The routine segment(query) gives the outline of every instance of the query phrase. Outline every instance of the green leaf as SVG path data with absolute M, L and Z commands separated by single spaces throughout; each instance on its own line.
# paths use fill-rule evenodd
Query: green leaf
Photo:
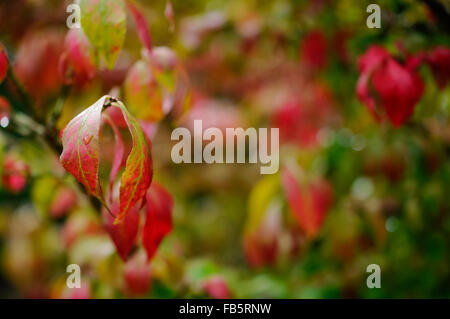
M 119 53 L 124 43 L 126 31 L 126 15 L 125 2 L 122 0 L 80 0 L 81 16 L 81 24 L 85 33 L 92 45 L 96 48 L 97 54 L 97 66 L 99 63 L 99 57 L 104 57 L 106 65 L 109 69 L 113 69 Z

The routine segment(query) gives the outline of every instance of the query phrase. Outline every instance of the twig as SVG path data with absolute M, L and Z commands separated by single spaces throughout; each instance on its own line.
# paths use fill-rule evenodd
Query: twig
M 16 125 L 16 121 L 13 122 L 11 126 L 5 129 L 10 133 L 20 137 L 42 137 L 46 143 L 56 154 L 58 157 L 62 152 L 63 148 L 59 138 L 59 133 L 56 127 L 56 123 L 61 113 L 64 102 L 64 98 L 68 95 L 70 89 L 68 86 L 64 86 L 61 92 L 61 97 L 57 102 L 51 114 L 47 125 L 43 124 L 44 120 L 36 113 L 32 105 L 31 99 L 10 67 L 8 70 L 8 76 L 12 81 L 16 89 L 22 104 L 23 108 L 27 115 L 22 114 L 24 121 L 19 121 L 31 131 L 30 135 L 25 135 L 13 129 Z M 82 184 L 77 182 L 77 184 L 82 193 L 86 195 L 93 208 L 100 212 L 102 206 L 99 200 L 89 194 Z

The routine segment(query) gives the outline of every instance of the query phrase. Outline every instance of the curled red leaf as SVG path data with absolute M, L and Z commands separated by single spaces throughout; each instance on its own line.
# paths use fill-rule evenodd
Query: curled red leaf
M 121 178 L 120 189 L 120 202 L 119 211 L 116 220 L 118 223 L 126 215 L 127 211 L 131 208 L 146 195 L 147 190 L 150 186 L 153 174 L 151 153 L 147 140 L 137 120 L 133 118 L 123 104 L 119 101 L 119 106 L 121 109 L 128 126 L 128 128 L 132 137 L 132 149 L 126 161 L 126 166 Z
M 71 120 L 63 131 L 62 137 L 63 149 L 60 160 L 66 170 L 85 186 L 89 193 L 98 198 L 106 205 L 98 178 L 99 160 L 99 136 L 102 111 L 106 106 L 118 108 L 122 113 L 132 138 L 132 146 L 131 151 L 127 158 L 125 168 L 121 177 L 119 201 L 119 206 L 115 223 L 120 223 L 126 215 L 144 196 L 151 183 L 152 175 L 152 162 L 150 149 L 143 132 L 137 120 L 132 117 L 122 102 L 108 96 L 104 96 L 98 101 Z M 121 139 L 119 141 L 119 151 L 116 157 L 111 174 L 112 179 L 116 175 L 122 162 L 123 149 L 120 150 Z M 116 140 L 120 137 L 116 128 Z

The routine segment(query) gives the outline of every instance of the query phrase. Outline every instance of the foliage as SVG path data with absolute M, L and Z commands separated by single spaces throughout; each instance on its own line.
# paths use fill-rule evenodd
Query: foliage
M 368 1 L 242 1 L 236 0 L 200 1 L 80 0 L 81 29 L 67 29 L 65 22 L 69 1 L 17 1 L 0 3 L 0 285 L 0 297 L 89 298 L 149 297 L 154 298 L 204 297 L 297 298 L 352 297 L 450 297 L 450 203 L 447 198 L 450 185 L 450 83 L 450 8 L 445 1 L 378 0 L 382 12 L 381 29 L 366 27 Z M 193 120 L 203 120 L 203 128 L 278 127 L 280 131 L 280 170 L 274 175 L 260 175 L 258 164 L 175 164 L 171 159 L 171 130 L 181 126 L 193 131 Z M 82 268 L 82 288 L 73 290 L 66 287 L 66 266 L 77 263 Z M 366 267 L 370 264 L 380 264 L 382 289 L 368 289 Z

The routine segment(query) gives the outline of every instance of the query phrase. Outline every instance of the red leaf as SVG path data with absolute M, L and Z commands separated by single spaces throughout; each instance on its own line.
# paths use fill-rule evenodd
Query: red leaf
M 445 88 L 446 84 L 450 81 L 450 49 L 442 46 L 437 46 L 439 47 L 434 48 L 433 51 L 428 54 L 427 61 L 430 66 L 438 86 L 441 89 Z
M 6 52 L 6 51 L 1 43 L 0 44 L 0 85 L 6 76 L 8 68 L 8 58 Z
M 5 97 L 0 96 L 0 121 L 3 117 L 7 117 L 8 118 L 10 114 L 10 110 L 11 108 L 10 104 L 7 99 L 3 98 Z
M 61 187 L 55 194 L 49 209 L 50 215 L 55 218 L 58 218 L 62 216 L 72 208 L 76 204 L 77 196 L 75 192 L 71 189 L 67 187 Z
M 265 232 L 261 231 L 262 227 L 253 233 L 245 235 L 243 245 L 244 253 L 247 261 L 251 267 L 260 267 L 267 264 L 274 264 L 276 260 L 278 253 L 278 247 L 279 245 L 277 236 L 272 236 L 272 234 L 268 236 L 267 235 L 261 236 Z
M 70 248 L 77 240 L 79 238 L 86 236 L 100 234 L 104 234 L 104 228 L 99 224 L 97 219 L 92 217 L 85 214 L 70 214 L 61 231 L 61 238 L 66 248 Z
M 222 276 L 218 275 L 210 277 L 206 280 L 203 286 L 208 295 L 212 298 L 219 299 L 227 299 L 231 298 L 231 293 L 226 282 L 223 278 Z
M 137 206 L 134 206 L 122 220 L 118 223 L 114 223 L 115 218 L 104 208 L 102 212 L 106 230 L 107 230 L 115 245 L 118 253 L 123 260 L 126 260 L 130 252 L 136 243 L 137 236 L 138 232 L 139 222 L 139 214 Z M 119 206 L 118 208 L 117 202 L 111 206 L 111 214 L 117 215 Z
M 272 118 L 272 126 L 280 128 L 280 139 L 282 143 L 296 143 L 303 147 L 311 147 L 317 144 L 317 134 L 320 129 L 332 122 L 337 115 L 335 110 L 333 97 L 325 85 L 318 83 L 314 83 L 313 85 L 307 86 L 301 95 L 296 95 L 288 97 L 275 112 Z
M 377 45 L 372 45 L 358 60 L 358 69 L 361 74 L 358 80 L 356 89 L 357 97 L 364 103 L 365 103 L 372 115 L 377 119 L 380 119 L 376 111 L 376 106 L 375 99 L 371 95 L 369 89 L 369 80 L 372 74 L 373 70 L 379 66 L 385 59 L 389 58 L 389 52 L 382 47 Z
M 66 286 L 64 286 L 64 288 L 59 296 L 54 296 L 55 298 L 64 299 L 90 299 L 91 297 L 91 283 L 85 280 L 81 280 L 80 288 L 70 288 Z
M 57 94 L 60 90 L 62 83 L 59 70 L 59 66 L 57 62 L 64 50 L 64 38 L 62 33 L 52 30 L 47 30 L 29 33 L 22 41 L 16 54 L 13 67 L 14 71 L 18 78 L 38 104 L 42 102 L 51 95 Z
M 135 6 L 131 0 L 127 0 L 126 3 L 127 7 L 131 14 L 136 25 L 139 37 L 144 47 L 151 51 L 152 47 L 152 41 L 147 22 L 142 12 Z
M 155 47 L 151 52 L 144 50 L 142 59 L 137 61 L 129 70 L 127 74 L 124 86 L 124 90 L 127 106 L 132 113 L 140 119 L 147 122 L 159 122 L 164 116 L 170 112 L 173 118 L 178 119 L 186 113 L 190 106 L 190 102 L 189 79 L 186 72 L 182 66 L 174 51 L 166 47 Z
M 409 57 L 404 65 L 402 65 L 389 55 L 389 53 L 382 47 L 374 45 L 370 47 L 364 55 L 359 58 L 358 65 L 360 76 L 357 83 L 356 91 L 358 98 L 367 106 L 369 110 L 376 119 L 380 119 L 380 115 L 386 114 L 391 123 L 397 128 L 408 119 L 413 113 L 415 106 L 420 99 L 423 93 L 424 85 L 420 77 L 415 70 L 422 58 L 417 57 Z M 369 86 L 370 81 L 380 100 L 380 109 L 377 109 L 377 104 L 375 98 L 370 91 Z
M 343 29 L 336 31 L 333 36 L 333 48 L 335 51 L 337 56 L 341 63 L 345 64 L 349 64 L 350 60 L 350 54 L 348 46 L 348 42 L 350 38 L 351 33 L 347 30 L 341 30 Z
M 66 34 L 65 47 L 65 51 L 60 60 L 60 72 L 66 85 L 74 83 L 81 85 L 94 77 L 96 69 L 95 70 L 94 58 L 91 54 L 92 50 L 89 41 L 81 29 L 72 29 Z
M 424 84 L 417 73 L 406 68 L 393 59 L 388 59 L 383 66 L 376 70 L 373 75 L 372 81 L 374 88 L 380 96 L 382 106 L 392 124 L 397 127 L 404 123 L 413 114 L 415 106 L 422 96 L 424 89 Z
M 244 235 L 244 240 L 243 244 L 244 252 L 247 261 L 251 267 L 258 267 L 266 265 L 274 265 L 277 261 L 277 257 L 279 256 L 280 240 L 282 232 L 282 221 L 281 212 L 277 206 L 273 208 L 268 208 L 264 213 L 259 223 L 254 227 L 247 228 L 247 230 Z
M 367 72 L 371 72 L 377 67 L 386 59 L 390 57 L 389 52 L 384 48 L 378 45 L 372 45 L 358 60 L 358 68 L 359 72 L 363 73 Z
M 72 289 L 71 288 L 68 296 L 67 299 L 90 299 L 91 297 L 90 287 L 90 283 L 86 281 L 82 281 L 81 286 L 80 288 Z
M 332 190 L 328 183 L 324 181 L 320 181 L 301 187 L 292 173 L 288 170 L 284 168 L 282 179 L 283 186 L 287 197 L 288 205 L 298 222 L 300 227 L 305 231 L 308 237 L 315 237 L 324 221 L 326 214 L 332 203 Z
M 8 190 L 13 193 L 17 193 L 23 190 L 26 185 L 27 177 L 29 173 L 29 166 L 25 163 L 10 156 L 5 156 L 3 164 L 3 170 L 2 183 L 4 187 Z
M 311 32 L 307 34 L 303 41 L 301 48 L 301 56 L 308 66 L 315 70 L 320 70 L 324 68 L 327 62 L 327 49 L 326 40 L 324 35 L 321 31 L 317 30 Z
M 127 290 L 128 293 L 134 296 L 138 296 L 143 295 L 149 291 L 151 284 L 151 270 L 149 265 L 142 254 L 137 253 L 126 263 L 124 273 L 124 277 Z
M 115 107 L 111 107 L 113 108 L 108 108 L 104 111 L 111 119 L 114 124 L 119 128 L 126 128 L 127 126 L 127 124 L 120 109 L 119 109 Z
M 146 219 L 143 230 L 143 244 L 146 250 L 148 260 L 151 260 L 158 248 L 162 240 L 172 229 L 172 220 L 173 200 L 171 195 L 163 187 L 156 183 L 153 183 L 148 191 L 146 195 Z

